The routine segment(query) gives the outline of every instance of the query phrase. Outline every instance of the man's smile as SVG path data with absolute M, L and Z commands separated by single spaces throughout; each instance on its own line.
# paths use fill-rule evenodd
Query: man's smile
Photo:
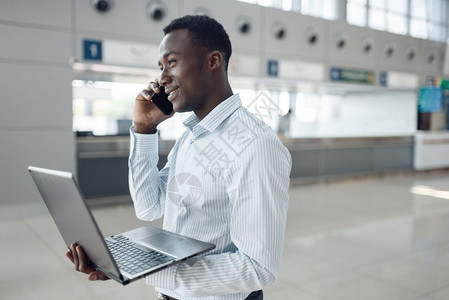
M 176 95 L 179 90 L 179 88 L 175 88 L 177 89 L 172 90 L 167 93 L 168 95 L 168 100 L 171 101 L 174 99 Z

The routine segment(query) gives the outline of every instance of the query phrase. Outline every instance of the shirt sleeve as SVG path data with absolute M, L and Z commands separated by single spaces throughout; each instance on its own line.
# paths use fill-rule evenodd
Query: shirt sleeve
M 191 259 L 174 267 L 157 273 L 147 278 L 147 283 L 172 291 L 184 297 L 204 297 L 216 295 L 218 290 L 221 294 L 249 293 L 262 288 L 276 281 L 283 247 L 288 203 L 288 192 L 290 180 L 291 160 L 290 154 L 275 137 L 268 139 L 259 139 L 243 152 L 238 160 L 226 175 L 228 183 L 228 193 L 232 211 L 230 228 L 231 238 L 238 250 Z
M 143 134 L 135 133 L 134 128 L 130 128 L 130 153 L 128 165 L 129 165 L 129 189 L 134 205 L 136 215 L 140 220 L 151 221 L 160 218 L 163 214 L 164 210 L 166 185 L 168 174 L 168 166 L 159 171 L 157 167 L 159 158 L 158 153 L 158 134 Z

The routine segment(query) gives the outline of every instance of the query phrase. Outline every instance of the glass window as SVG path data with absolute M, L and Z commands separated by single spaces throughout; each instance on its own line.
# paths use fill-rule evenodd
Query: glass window
M 239 0 L 239 1 L 253 4 L 257 4 L 257 0 Z
M 449 1 L 443 1 L 441 6 L 441 10 L 442 22 L 448 26 L 449 20 Z
M 360 5 L 365 5 L 367 4 L 367 0 L 348 0 L 347 3 L 350 4 L 354 4 L 356 3 Z
M 369 12 L 369 27 L 379 30 L 385 30 L 385 12 L 384 10 L 371 8 Z
M 423 19 L 412 19 L 410 22 L 410 35 L 416 37 L 426 39 L 428 36 L 428 32 L 427 27 L 428 23 Z
M 322 15 L 320 17 L 331 20 L 336 19 L 336 9 L 337 11 L 336 4 L 336 0 L 324 0 L 323 3 L 322 11 Z
M 302 0 L 301 3 L 301 13 L 309 15 L 318 16 L 322 13 L 320 11 L 322 7 L 322 1 L 318 0 L 319 1 L 306 0 Z
M 371 6 L 369 7 L 374 7 L 379 9 L 383 9 L 384 11 L 385 7 L 385 0 L 370 0 L 369 5 Z
M 428 17 L 429 21 L 431 21 L 434 23 L 439 23 L 443 21 L 442 18 L 442 4 L 441 0 L 429 0 L 427 1 Z
M 297 12 L 301 12 L 301 0 L 293 0 L 291 1 L 292 5 L 291 3 L 292 7 L 291 10 Z
M 308 13 L 310 10 L 309 8 L 310 4 L 309 6 L 309 1 L 307 0 L 303 0 L 299 3 L 301 4 L 301 9 L 300 7 L 301 13 L 306 14 L 310 14 Z
M 292 0 L 283 0 L 281 4 L 283 10 L 288 11 L 294 10 L 293 9 L 293 5 Z
M 446 40 L 444 34 L 445 36 L 445 27 L 442 25 L 438 25 L 433 23 L 429 23 L 428 26 L 428 38 L 432 40 L 445 42 Z
M 408 5 L 407 4 L 407 0 L 396 0 L 392 1 L 387 1 L 387 10 L 391 12 L 395 12 L 396 13 L 405 15 L 407 13 L 407 9 Z
M 387 13 L 387 30 L 391 32 L 399 34 L 403 34 L 403 35 L 407 33 L 407 24 L 405 16 L 394 13 Z
M 275 7 L 274 3 L 272 2 L 274 1 L 268 0 L 258 0 L 257 3 L 262 6 L 266 6 L 270 7 L 271 6 Z
M 411 14 L 412 18 L 420 18 L 424 19 L 427 17 L 426 12 L 426 6 L 425 1 L 421 0 L 412 0 L 411 3 Z
M 302 0 L 301 3 L 301 13 L 308 15 L 325 18 L 328 19 L 335 19 L 336 17 L 336 0 Z
M 366 6 L 361 5 L 352 3 L 348 3 L 347 6 L 347 22 L 351 24 L 361 26 L 365 26 L 366 24 Z
M 445 35 L 447 28 L 448 9 L 447 9 L 448 1 L 442 0 L 412 0 L 411 5 L 410 35 L 421 38 L 426 38 L 438 41 L 445 41 Z

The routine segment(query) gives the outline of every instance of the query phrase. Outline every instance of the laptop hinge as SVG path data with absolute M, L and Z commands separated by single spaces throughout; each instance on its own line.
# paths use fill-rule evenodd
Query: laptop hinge
M 131 280 L 123 275 L 117 276 L 106 270 L 100 267 L 96 267 L 96 269 L 112 279 L 116 280 L 120 282 L 124 285 L 126 285 L 131 282 Z

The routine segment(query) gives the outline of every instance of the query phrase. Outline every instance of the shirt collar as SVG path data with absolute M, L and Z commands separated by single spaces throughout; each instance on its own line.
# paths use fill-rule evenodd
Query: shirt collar
M 198 136 L 206 131 L 212 132 L 226 119 L 236 110 L 242 106 L 239 94 L 234 94 L 222 102 L 213 109 L 204 119 L 200 121 L 194 113 L 186 119 L 183 123 L 186 127 L 192 131 L 196 136 Z

